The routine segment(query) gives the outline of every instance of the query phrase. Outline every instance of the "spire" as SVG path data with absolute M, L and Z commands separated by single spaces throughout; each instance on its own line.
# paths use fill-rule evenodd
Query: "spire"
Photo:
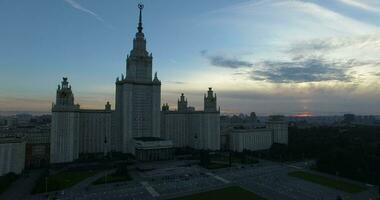
M 144 5 L 142 4 L 138 4 L 138 7 L 140 12 L 139 16 L 139 20 L 138 27 L 137 26 L 138 31 L 136 34 L 133 44 L 133 48 L 130 54 L 130 56 L 134 57 L 135 56 L 138 54 L 140 54 L 137 56 L 148 56 L 148 52 L 146 50 L 146 43 L 144 35 L 145 34 L 141 31 L 143 30 L 142 23 L 142 10 L 144 7 Z
M 157 76 L 157 72 L 156 71 L 154 77 L 153 81 L 154 83 L 158 83 L 161 84 L 161 83 Z
M 64 89 L 69 88 L 68 81 L 67 82 L 68 78 L 67 77 L 63 77 L 63 81 L 61 82 L 62 86 L 62 88 L 66 88 Z
M 142 28 L 143 30 L 142 23 L 142 10 L 144 7 L 144 5 L 140 3 L 139 5 L 138 3 L 139 12 L 139 16 L 138 31 L 140 33 L 142 33 Z

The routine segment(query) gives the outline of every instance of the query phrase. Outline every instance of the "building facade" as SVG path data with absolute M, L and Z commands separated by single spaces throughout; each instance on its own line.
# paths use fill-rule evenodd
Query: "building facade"
M 108 150 L 108 146 L 111 132 L 111 105 L 107 102 L 104 110 L 98 110 L 80 109 L 79 105 L 74 103 L 74 96 L 70 86 L 66 78 L 63 78 L 62 84 L 58 86 L 56 97 L 56 104 L 53 104 L 52 109 L 52 119 L 50 143 L 50 163 L 60 163 L 71 162 L 79 158 L 79 155 L 83 153 L 101 153 Z
M 272 131 L 273 130 L 269 129 L 264 128 L 266 129 L 258 129 L 238 130 L 234 130 L 230 132 L 229 137 L 229 147 L 231 151 L 240 152 L 247 150 L 255 151 L 269 149 L 273 143 Z
M 30 133 L 23 136 L 26 143 L 25 167 L 26 168 L 30 169 L 31 168 L 37 168 L 41 167 L 46 166 L 49 164 L 50 154 L 50 132 L 41 131 L 43 132 Z
M 246 150 L 255 151 L 270 149 L 274 143 L 288 145 L 288 125 L 286 120 L 284 116 L 275 115 L 273 116 L 269 116 L 269 119 L 266 124 L 266 127 L 260 128 L 246 128 L 242 126 L 237 126 L 241 129 L 231 128 L 222 130 L 221 139 L 221 145 L 224 150 L 229 150 L 239 152 Z
M 167 103 L 162 107 L 161 118 L 161 134 L 163 138 L 174 141 L 173 142 L 174 147 L 179 148 L 188 147 L 196 149 L 213 150 L 220 150 L 220 110 L 217 110 L 217 105 L 216 96 L 210 87 L 204 98 L 204 111 L 197 111 L 192 107 L 188 107 L 188 103 L 183 93 L 178 101 L 177 111 L 170 111 Z
M 25 163 L 25 142 L 22 138 L 14 137 L 1 137 L 0 140 L 0 176 L 12 172 L 16 174 L 20 174 L 23 171 Z
M 288 124 L 284 116 L 280 115 L 272 115 L 274 116 L 270 116 L 268 121 L 266 127 L 272 130 L 273 132 L 273 143 L 286 144 L 288 144 Z
M 133 137 L 160 137 L 160 114 L 161 82 L 157 79 L 157 72 L 152 80 L 152 54 L 148 53 L 146 46 L 146 40 L 143 32 L 141 6 L 140 11 L 138 27 L 138 31 L 133 41 L 133 47 L 130 53 L 127 57 L 126 66 L 126 76 L 122 75 L 121 78 L 116 80 L 116 97 L 115 102 L 116 128 L 115 132 L 119 134 L 121 151 L 124 153 L 133 153 L 132 144 Z
M 144 161 L 170 160 L 174 158 L 174 152 L 173 145 L 171 140 L 166 140 L 161 138 L 153 137 L 138 137 L 134 138 L 134 155 L 136 156 L 137 160 Z

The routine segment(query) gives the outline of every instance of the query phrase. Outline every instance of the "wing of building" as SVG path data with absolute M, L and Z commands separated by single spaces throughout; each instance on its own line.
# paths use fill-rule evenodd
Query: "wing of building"
M 104 109 L 95 110 L 81 109 L 79 105 L 74 103 L 74 96 L 70 86 L 66 78 L 63 78 L 62 84 L 58 86 L 56 97 L 56 104 L 53 104 L 52 109 L 52 121 L 50 143 L 50 163 L 58 163 L 71 162 L 79 158 L 79 154 L 104 152 L 108 151 L 111 145 L 107 140 L 111 139 L 111 126 L 112 128 L 111 117 L 112 113 L 111 106 L 108 101 Z
M 162 137 L 173 141 L 174 147 L 180 148 L 184 147 L 188 147 L 196 149 L 214 150 L 220 150 L 220 110 L 217 110 L 217 106 L 216 95 L 213 94 L 212 88 L 210 88 L 204 98 L 204 111 L 197 111 L 192 107 L 188 107 L 184 94 L 181 95 L 178 101 L 177 111 L 170 111 L 167 103 L 162 107 L 161 122 L 161 131 Z

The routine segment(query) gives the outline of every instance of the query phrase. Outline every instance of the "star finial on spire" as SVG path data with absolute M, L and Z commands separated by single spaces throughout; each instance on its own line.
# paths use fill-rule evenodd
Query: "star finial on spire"
M 138 7 L 140 11 L 139 16 L 138 31 L 140 33 L 141 33 L 143 28 L 142 25 L 142 10 L 144 7 L 144 5 L 140 3 L 139 5 L 138 3 Z

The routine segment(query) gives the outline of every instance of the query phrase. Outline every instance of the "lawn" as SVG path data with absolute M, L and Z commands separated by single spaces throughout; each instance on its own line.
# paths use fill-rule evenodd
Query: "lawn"
M 340 180 L 332 178 L 325 176 L 318 175 L 307 172 L 299 171 L 294 171 L 296 172 L 291 172 L 287 175 L 294 177 L 300 178 L 308 181 L 322 185 L 340 190 L 346 192 L 351 193 L 355 193 L 360 192 L 366 190 L 366 188 L 362 187 L 362 186 L 347 182 L 347 181 Z
M 171 200 L 207 200 L 211 199 L 224 200 L 238 199 L 239 200 L 265 200 L 265 199 L 255 194 L 240 187 L 236 186 L 231 186 L 233 187 L 229 187 L 221 189 L 205 192 L 200 193 L 176 198 Z
M 114 174 L 107 175 L 107 180 L 105 180 L 106 177 L 104 176 L 98 179 L 91 184 L 95 185 L 104 184 L 107 182 L 108 183 L 119 182 L 132 180 L 132 179 L 128 174 L 124 174 L 112 173 Z
M 6 190 L 8 189 L 8 187 L 19 177 L 16 174 L 12 173 L 8 173 L 8 174 L 1 176 L 0 177 L 0 194 Z
M 41 178 L 40 179 L 34 189 L 33 193 L 41 193 L 46 192 L 46 182 L 47 184 L 47 190 L 48 192 L 52 191 L 61 190 L 72 186 L 83 180 L 96 174 L 99 171 L 89 170 L 91 171 L 77 170 L 66 170 L 53 175 L 47 177 L 45 176 Z

